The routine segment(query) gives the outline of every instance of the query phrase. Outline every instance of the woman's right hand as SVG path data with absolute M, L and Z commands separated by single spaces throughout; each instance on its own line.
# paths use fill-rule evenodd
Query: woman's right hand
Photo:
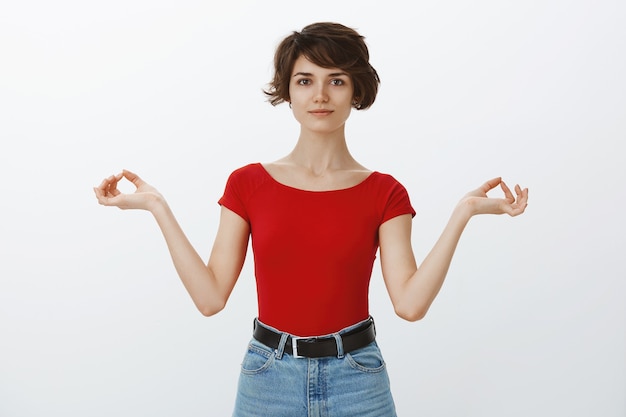
M 93 188 L 99 204 L 106 206 L 113 206 L 122 209 L 141 209 L 151 211 L 159 202 L 163 202 L 163 197 L 156 189 L 144 181 L 136 174 L 125 169 L 121 173 L 105 178 L 99 186 Z M 126 194 L 119 191 L 117 187 L 118 181 L 125 179 L 133 183 L 136 188 L 135 192 L 131 194 Z

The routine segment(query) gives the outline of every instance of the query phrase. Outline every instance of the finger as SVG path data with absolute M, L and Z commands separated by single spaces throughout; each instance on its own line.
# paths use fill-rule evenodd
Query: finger
M 521 187 L 518 186 L 519 190 L 518 197 L 518 203 L 524 207 L 525 208 L 528 204 L 528 188 L 526 188 L 522 190 Z
M 515 207 L 511 207 L 511 208 L 507 213 L 512 217 L 514 217 L 524 213 L 525 209 L 526 209 L 526 205 L 516 205 Z
M 141 186 L 145 182 L 136 174 L 128 170 L 124 169 L 123 172 L 123 176 L 137 187 Z
M 107 206 L 111 205 L 109 201 L 110 200 L 106 195 L 106 191 L 100 188 L 96 187 L 93 188 L 93 189 L 96 195 L 99 204 L 106 206 Z
M 101 182 L 96 188 L 101 192 L 105 194 L 108 187 L 108 181 L 106 178 L 101 181 Z
M 113 184 L 115 189 L 117 188 L 117 184 L 124 178 L 123 172 L 121 172 L 117 174 L 110 176 L 112 177 L 112 181 L 111 184 Z
M 515 202 L 515 198 L 509 187 L 508 187 L 504 181 L 501 181 L 500 186 L 501 184 L 501 189 L 502 189 L 505 195 L 505 200 L 509 203 L 513 203 Z
M 499 184 L 501 183 L 501 177 L 497 177 L 492 179 L 485 182 L 480 188 L 480 190 L 486 194 L 486 193 L 494 188 Z
M 107 188 L 110 181 L 110 177 L 108 177 L 103 179 L 99 186 L 99 188 L 103 189 L 103 190 Z
M 106 195 L 102 193 L 102 191 L 95 187 L 94 188 L 99 204 L 106 206 L 113 206 L 122 209 L 126 208 L 127 205 L 126 200 L 126 195 L 118 191 L 116 196 L 112 196 L 111 193 Z
M 123 172 L 111 176 L 112 182 L 116 184 L 123 178 Z
M 117 174 L 119 175 L 112 175 L 102 180 L 100 184 L 97 188 L 101 191 L 103 195 L 107 195 L 111 190 L 112 188 L 115 189 L 116 187 L 117 182 L 121 179 L 121 174 Z
M 103 180 L 98 187 L 99 190 L 101 190 L 103 196 L 105 196 L 108 194 L 110 187 L 110 177 L 108 177 L 104 179 Z
M 117 184 L 119 180 L 117 176 L 115 175 L 110 175 L 112 176 L 108 177 L 107 195 L 115 195 L 120 193 L 117 190 Z
M 516 203 L 511 205 L 511 210 L 507 213 L 512 216 L 516 216 L 522 214 L 525 210 L 528 205 L 527 201 L 528 199 L 528 188 L 522 189 L 516 184 L 516 189 L 517 199 Z
M 115 177 L 114 187 L 110 190 L 112 195 L 115 196 L 119 195 L 121 193 L 117 187 L 119 182 L 120 182 L 123 177 L 123 173 L 118 173 Z

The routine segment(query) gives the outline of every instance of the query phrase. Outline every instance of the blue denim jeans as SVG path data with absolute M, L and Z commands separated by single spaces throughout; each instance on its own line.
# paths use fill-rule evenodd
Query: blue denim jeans
M 234 412 L 232 417 L 394 417 L 396 414 L 386 367 L 379 348 L 375 341 L 364 347 L 344 354 L 339 338 L 332 334 L 338 341 L 339 354 L 335 357 L 311 358 L 295 358 L 284 351 L 285 342 L 290 335 L 284 334 L 278 349 L 273 349 L 252 338 L 242 363 Z M 351 330 L 360 325 L 360 323 L 340 331 L 337 335 Z

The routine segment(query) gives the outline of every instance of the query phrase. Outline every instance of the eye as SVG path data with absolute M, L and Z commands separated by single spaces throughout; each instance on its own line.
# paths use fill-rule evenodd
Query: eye
M 336 86 L 341 86 L 345 84 L 345 81 L 341 79 L 333 79 L 330 81 L 331 85 Z
M 302 79 L 297 80 L 297 84 L 300 85 L 309 85 L 311 84 L 311 80 L 306 78 L 302 78 Z

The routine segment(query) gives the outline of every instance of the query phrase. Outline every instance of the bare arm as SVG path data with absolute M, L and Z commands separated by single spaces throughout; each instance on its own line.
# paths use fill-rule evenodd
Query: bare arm
M 209 261 L 205 264 L 184 233 L 162 195 L 157 190 L 140 179 L 136 174 L 126 170 L 121 173 L 107 178 L 94 190 L 99 203 L 106 206 L 114 206 L 124 209 L 142 209 L 152 212 L 162 232 L 177 272 L 194 303 L 202 314 L 208 316 L 215 314 L 223 309 L 237 280 L 243 266 L 248 245 L 249 231 L 248 223 L 232 211 L 222 207 L 219 227 Z M 123 194 L 117 188 L 117 183 L 123 178 L 129 180 L 138 188 L 134 194 Z
M 418 269 L 411 245 L 411 215 L 398 216 L 382 224 L 379 231 L 380 243 L 381 265 L 385 282 L 396 313 L 405 320 L 414 321 L 423 318 L 442 286 L 458 243 L 464 229 L 471 217 L 478 214 L 508 214 L 513 217 L 523 213 L 527 204 L 528 190 L 515 186 L 516 199 L 503 181 L 498 177 L 487 182 L 477 189 L 469 193 L 458 203 L 441 235 Z M 488 198 L 486 193 L 500 184 L 505 195 L 503 199 Z

